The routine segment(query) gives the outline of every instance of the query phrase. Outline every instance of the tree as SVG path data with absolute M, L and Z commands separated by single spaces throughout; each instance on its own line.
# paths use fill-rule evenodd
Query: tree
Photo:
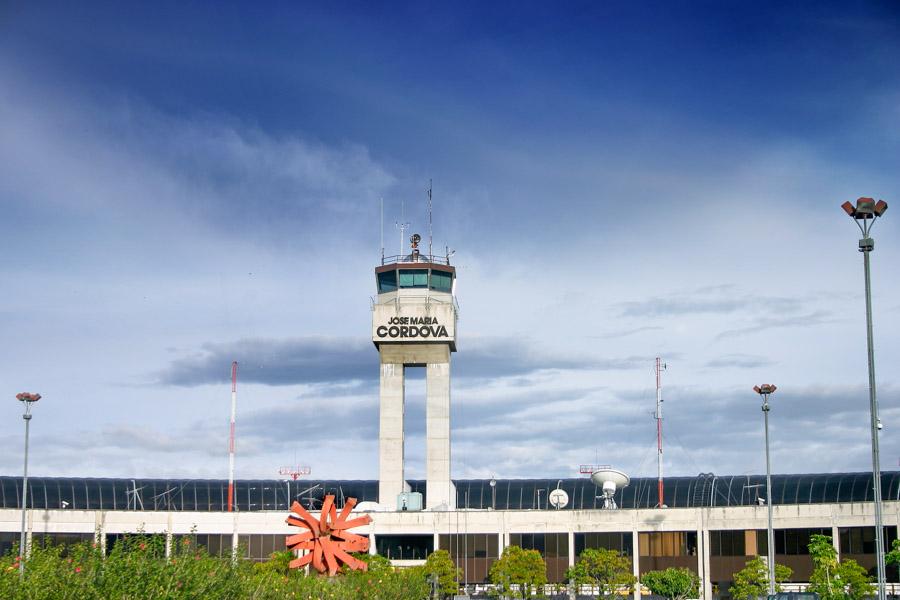
M 874 593 L 874 588 L 871 577 L 867 573 L 865 569 L 852 560 L 838 561 L 837 553 L 832 544 L 830 536 L 818 535 L 812 535 L 808 546 L 814 567 L 808 590 L 819 594 L 821 600 L 859 600 Z
M 876 592 L 876 586 L 872 583 L 872 579 L 868 574 L 865 568 L 859 565 L 855 560 L 849 559 L 840 562 L 839 571 L 840 579 L 844 587 L 846 597 L 850 600 L 862 600 L 863 598 L 873 596 Z
M 895 539 L 892 543 L 892 547 L 891 551 L 885 554 L 885 562 L 887 565 L 891 565 L 895 564 L 900 565 L 900 539 Z
M 768 595 L 768 568 L 767 561 L 762 557 L 758 556 L 748 561 L 743 569 L 733 575 L 734 581 L 730 589 L 731 596 L 737 600 L 749 600 Z M 783 591 L 779 584 L 790 578 L 793 572 L 791 568 L 776 563 L 775 568 L 776 593 Z
M 617 551 L 606 549 L 589 549 L 583 551 L 575 565 L 569 568 L 565 576 L 566 581 L 572 580 L 579 585 L 589 585 L 598 587 L 602 596 L 608 596 L 613 594 L 623 587 L 633 586 L 636 580 L 632 572 L 631 560 Z
M 813 571 L 810 577 L 810 584 L 807 591 L 818 593 L 822 600 L 834 600 L 843 598 L 843 586 L 841 585 L 838 567 L 837 553 L 831 542 L 831 537 L 814 533 L 810 538 L 808 548 L 813 564 Z
M 688 568 L 674 568 L 670 567 L 662 571 L 649 571 L 641 576 L 641 583 L 647 587 L 653 593 L 672 600 L 683 600 L 690 597 L 697 597 L 699 593 L 699 576 Z
M 445 598 L 456 594 L 458 590 L 458 581 L 461 576 L 462 569 L 456 567 L 450 556 L 449 552 L 445 550 L 436 550 L 427 557 L 424 567 L 425 576 L 434 578 L 437 582 L 438 590 L 441 596 Z
M 513 545 L 505 548 L 501 556 L 491 567 L 489 574 L 490 580 L 500 594 L 506 595 L 512 592 L 512 586 L 518 586 L 519 597 L 524 598 L 530 596 L 532 589 L 540 587 L 547 583 L 545 562 L 537 550 L 524 550 L 517 546 Z

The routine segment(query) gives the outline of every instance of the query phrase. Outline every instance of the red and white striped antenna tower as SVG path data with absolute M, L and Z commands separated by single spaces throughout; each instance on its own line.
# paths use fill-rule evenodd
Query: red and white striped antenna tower
M 229 478 L 228 489 L 227 512 L 233 512 L 234 488 L 235 445 L 236 394 L 237 373 L 238 361 L 233 361 L 231 367 L 231 381 L 232 379 L 231 400 L 230 432 L 229 439 Z
M 662 401 L 663 403 L 661 388 L 661 371 L 666 369 L 666 363 L 662 363 L 660 357 L 656 357 L 656 411 L 655 418 L 657 422 L 658 464 L 658 508 L 664 508 L 663 477 L 663 455 L 662 432 Z
M 312 469 L 308 466 L 302 466 L 298 465 L 296 466 L 284 466 L 279 468 L 278 473 L 281 475 L 285 475 L 290 476 L 292 480 L 296 481 L 300 476 L 309 475 Z

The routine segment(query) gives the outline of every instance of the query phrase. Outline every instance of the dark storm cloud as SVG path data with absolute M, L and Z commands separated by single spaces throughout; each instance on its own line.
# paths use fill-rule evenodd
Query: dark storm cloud
M 177 359 L 158 375 L 157 382 L 168 385 L 189 386 L 227 382 L 230 376 L 230 365 L 233 360 L 238 360 L 241 381 L 274 385 L 317 384 L 337 384 L 348 385 L 352 382 L 374 382 L 378 379 L 377 353 L 370 341 L 360 338 L 305 337 L 284 339 L 245 339 L 229 343 L 206 343 L 196 355 Z M 466 350 L 453 357 L 453 370 L 456 377 L 506 377 L 527 374 L 542 370 L 612 370 L 636 368 L 647 361 L 646 357 L 602 358 L 540 354 L 527 351 L 527 341 L 514 338 L 474 338 L 465 340 Z

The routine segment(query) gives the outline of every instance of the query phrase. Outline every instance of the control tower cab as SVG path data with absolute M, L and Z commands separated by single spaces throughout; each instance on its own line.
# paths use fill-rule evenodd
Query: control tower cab
M 449 256 L 439 257 L 421 254 L 418 248 L 421 237 L 415 233 L 411 238 L 411 252 L 407 255 L 382 258 L 382 265 L 375 269 L 378 294 L 373 304 L 372 338 L 380 357 L 379 503 L 385 506 L 398 506 L 400 494 L 410 491 L 404 476 L 404 439 L 405 367 L 426 367 L 426 509 L 454 509 L 456 496 L 450 478 L 450 354 L 456 351 L 457 306 L 454 293 L 456 272 L 449 262 Z

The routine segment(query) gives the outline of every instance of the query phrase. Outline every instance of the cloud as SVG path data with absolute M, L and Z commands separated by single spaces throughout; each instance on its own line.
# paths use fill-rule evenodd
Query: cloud
M 818 310 L 808 314 L 779 317 L 768 316 L 756 318 L 747 326 L 723 331 L 716 335 L 717 340 L 761 332 L 766 330 L 780 328 L 807 327 L 815 326 L 835 321 L 831 316 L 832 312 L 825 310 Z
M 775 362 L 763 356 L 735 353 L 720 355 L 719 357 L 709 361 L 705 365 L 706 368 L 714 369 L 725 368 L 743 368 L 750 369 L 773 365 Z
M 735 287 L 729 285 L 704 287 L 690 292 L 656 297 L 640 301 L 630 301 L 617 304 L 622 317 L 667 317 L 700 314 L 729 314 L 741 311 L 775 313 L 794 313 L 802 308 L 803 303 L 799 298 L 794 298 L 745 294 Z
M 177 359 L 156 375 L 156 382 L 167 385 L 194 386 L 228 381 L 231 361 L 238 360 L 241 381 L 277 385 L 314 384 L 342 384 L 377 381 L 379 373 L 377 351 L 368 339 L 312 336 L 299 338 L 277 339 L 249 338 L 226 343 L 206 343 L 194 354 Z M 464 341 L 465 351 L 453 356 L 452 367 L 455 377 L 485 378 L 504 377 L 527 374 L 543 370 L 615 370 L 636 368 L 646 361 L 646 357 L 603 358 L 557 355 L 527 350 L 532 345 L 519 338 L 472 338 Z

